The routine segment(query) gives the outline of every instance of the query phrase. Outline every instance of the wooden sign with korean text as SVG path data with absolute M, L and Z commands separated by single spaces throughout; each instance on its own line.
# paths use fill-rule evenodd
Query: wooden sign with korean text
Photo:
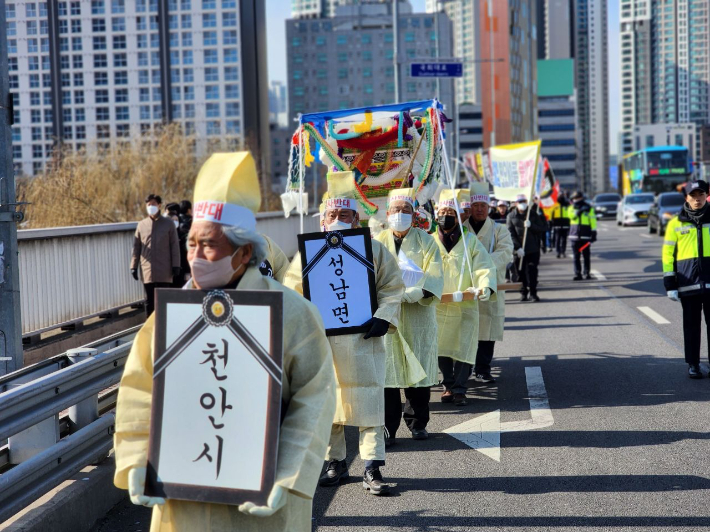
M 170 290 L 157 290 L 154 342 L 153 387 L 146 494 L 166 498 L 235 505 L 248 501 L 258 505 L 265 505 L 274 483 L 279 435 L 282 381 L 283 296 L 282 292 L 222 290 Z
M 302 267 L 303 291 L 304 296 L 316 305 L 324 322 L 327 335 L 331 336 L 367 332 L 369 325 L 365 325 L 373 316 L 377 308 L 377 299 L 370 229 L 352 229 L 352 230 L 321 232 L 298 235 L 299 245 Z

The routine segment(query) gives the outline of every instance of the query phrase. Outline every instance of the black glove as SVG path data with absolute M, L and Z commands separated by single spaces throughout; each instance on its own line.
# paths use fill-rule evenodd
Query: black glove
M 135 280 L 139 280 L 138 273 L 137 269 L 132 269 L 130 270 L 132 275 Z
M 597 235 L 596 231 L 593 231 L 591 237 L 591 243 L 593 243 L 597 241 Z
M 179 267 L 173 267 L 172 270 L 173 277 L 178 277 L 181 273 L 181 268 Z
M 370 325 L 370 328 L 366 335 L 362 338 L 366 339 L 384 336 L 388 332 L 389 326 L 389 322 L 386 321 L 379 318 L 374 317 L 363 325 Z

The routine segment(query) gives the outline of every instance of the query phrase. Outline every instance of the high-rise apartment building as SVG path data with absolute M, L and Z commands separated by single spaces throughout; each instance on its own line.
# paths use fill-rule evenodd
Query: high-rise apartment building
M 537 33 L 538 59 L 568 59 L 574 57 L 574 45 L 573 0 L 537 0 Z
M 620 153 L 627 153 L 633 150 L 632 134 L 634 125 L 654 123 L 682 124 L 690 122 L 702 125 L 710 122 L 710 3 L 706 0 L 621 0 L 620 7 L 621 40 L 622 120 L 622 129 L 619 140 Z
M 312 19 L 291 19 L 286 22 L 287 40 L 289 111 L 293 116 L 298 114 L 336 109 L 367 107 L 395 102 L 394 53 L 394 35 L 392 25 L 391 3 L 364 3 L 339 7 L 335 17 Z M 435 41 L 439 32 L 439 50 L 443 56 L 450 57 L 452 52 L 451 23 L 445 13 L 438 16 L 439 31 L 435 31 L 435 17 L 431 14 L 413 13 L 409 4 L 401 2 L 398 35 L 399 40 L 401 101 L 430 99 L 436 96 L 437 81 L 432 78 L 411 78 L 408 63 L 419 61 L 432 61 L 436 54 Z M 439 84 L 440 92 L 439 98 L 448 109 L 447 113 L 453 118 L 453 82 L 449 79 L 442 79 Z
M 292 0 L 292 18 L 314 18 L 331 17 L 336 15 L 336 9 L 340 6 L 370 3 L 391 3 L 393 0 Z M 409 0 L 398 0 L 401 2 Z
M 489 61 L 481 64 L 482 102 L 485 146 L 537 139 L 537 76 L 536 72 L 537 54 L 537 6 L 533 0 L 487 0 L 479 2 L 480 16 L 480 58 Z
M 608 88 L 607 56 L 608 52 L 607 23 L 607 0 L 577 0 L 576 4 L 574 33 L 575 37 L 575 65 L 576 95 L 578 103 L 578 120 L 581 137 L 583 172 L 580 184 L 587 194 L 593 195 L 608 188 L 609 147 Z
M 480 103 L 482 98 L 481 87 L 480 38 L 480 15 L 479 0 L 427 0 L 426 9 L 428 13 L 444 12 L 452 22 L 454 47 L 453 52 L 455 58 L 463 59 L 463 76 L 456 81 L 456 92 L 457 102 L 461 104 L 471 103 Z
M 181 123 L 188 134 L 195 133 L 198 150 L 206 150 L 208 144 L 226 141 L 230 147 L 250 145 L 251 150 L 261 146 L 263 156 L 268 153 L 268 110 L 265 61 L 264 9 L 258 0 L 85 0 L 38 2 L 7 0 L 6 7 L 10 89 L 14 99 L 13 156 L 16 172 L 32 175 L 42 170 L 57 142 L 74 149 L 92 148 L 149 134 L 158 123 L 174 121 Z

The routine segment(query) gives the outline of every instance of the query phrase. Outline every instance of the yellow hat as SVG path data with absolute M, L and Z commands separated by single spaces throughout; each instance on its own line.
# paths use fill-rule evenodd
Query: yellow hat
M 468 189 L 456 189 L 457 197 L 458 202 L 461 209 L 470 209 L 471 205 L 470 190 Z
M 489 204 L 491 200 L 489 190 L 489 186 L 487 182 L 475 182 L 471 184 L 470 193 L 471 191 L 471 203 L 483 202 Z
M 449 188 L 444 188 L 441 192 L 437 204 L 437 210 L 443 208 L 450 208 L 457 209 L 457 201 L 456 197 L 457 195 L 455 191 Z M 459 202 L 458 207 L 459 212 L 461 212 L 461 206 Z
M 327 176 L 328 187 L 327 196 L 325 200 L 325 210 L 334 209 L 348 209 L 358 211 L 358 200 L 356 199 L 355 180 L 353 171 L 341 171 L 339 172 L 329 172 Z
M 204 220 L 230 226 L 235 226 L 250 230 L 256 230 L 256 221 L 255 214 L 258 210 L 261 202 L 260 190 L 255 161 L 249 151 L 229 153 L 215 153 L 202 166 L 196 180 L 193 200 L 194 220 Z
M 388 198 L 387 203 L 388 205 L 396 201 L 404 201 L 408 203 L 413 207 L 414 207 L 416 200 L 416 190 L 413 188 L 405 188 L 403 189 L 395 189 L 391 190 L 388 194 Z

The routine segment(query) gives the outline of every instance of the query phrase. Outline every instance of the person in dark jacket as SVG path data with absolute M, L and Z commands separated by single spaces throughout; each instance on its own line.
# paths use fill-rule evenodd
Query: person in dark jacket
M 182 200 L 179 205 L 179 212 L 178 219 L 179 223 L 177 229 L 180 249 L 181 267 L 181 275 L 182 283 L 180 286 L 184 285 L 186 277 L 190 275 L 190 267 L 187 258 L 187 240 L 192 224 L 192 203 L 188 200 Z
M 570 222 L 570 226 L 569 239 L 572 246 L 574 261 L 574 267 L 575 275 L 573 280 L 577 281 L 585 279 L 590 280 L 591 244 L 595 242 L 597 238 L 597 221 L 595 212 L 593 208 L 589 203 L 585 201 L 584 194 L 580 191 L 576 191 L 572 196 L 572 205 L 568 206 L 567 215 Z M 584 263 L 582 268 L 581 257 Z
M 528 213 L 528 204 L 526 195 L 518 195 L 516 207 L 507 215 L 507 226 L 512 238 L 514 246 L 514 266 L 518 268 L 520 280 L 524 283 L 521 292 L 521 301 L 531 300 L 535 302 L 541 301 L 537 292 L 538 276 L 538 267 L 540 259 L 540 250 L 541 238 L 547 230 L 547 223 L 542 215 L 538 214 L 535 207 Z M 524 236 L 527 228 L 528 235 Z M 520 264 L 522 258 L 522 267 Z
M 551 220 L 553 232 L 553 245 L 557 254 L 557 258 L 566 257 L 566 249 L 570 226 L 570 222 L 568 216 L 568 208 L 570 203 L 565 195 L 560 195 L 557 201 L 559 203 L 551 210 Z

